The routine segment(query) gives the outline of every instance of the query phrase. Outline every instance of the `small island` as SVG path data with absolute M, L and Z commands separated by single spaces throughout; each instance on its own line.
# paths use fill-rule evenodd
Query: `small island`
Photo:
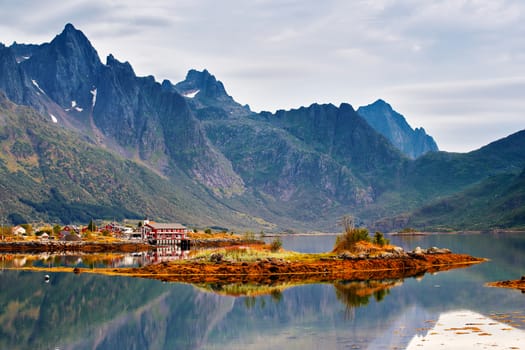
M 523 293 L 525 293 L 525 276 L 522 276 L 521 279 L 517 280 L 511 280 L 492 282 L 491 282 L 486 285 L 493 287 L 507 288 L 516 289 L 520 290 Z
M 99 273 L 125 275 L 136 277 L 159 279 L 163 281 L 193 283 L 219 283 L 223 284 L 242 283 L 268 284 L 301 282 L 328 282 L 340 280 L 352 280 L 356 281 L 394 279 L 420 276 L 428 272 L 432 273 L 467 266 L 485 261 L 486 260 L 463 254 L 455 254 L 445 249 L 429 248 L 406 252 L 398 247 L 385 247 L 379 248 L 367 242 L 359 242 L 354 251 L 319 253 L 308 254 L 282 250 L 272 251 L 271 245 L 259 245 L 228 247 L 208 250 L 186 260 L 169 262 L 137 268 L 124 268 L 108 270 L 98 270 Z
M 337 237 L 333 250 L 325 253 L 302 253 L 284 250 L 279 236 L 275 237 L 271 243 L 265 243 L 256 239 L 254 235 L 248 237 L 231 234 L 193 233 L 189 232 L 188 237 L 192 246 L 206 247 L 206 249 L 191 250 L 185 259 L 168 261 L 137 267 L 106 268 L 31 267 L 27 270 L 38 270 L 81 273 L 92 273 L 156 279 L 166 282 L 179 282 L 197 284 L 217 284 L 221 285 L 242 284 L 262 285 L 297 284 L 342 281 L 367 281 L 394 280 L 409 277 L 418 277 L 430 273 L 468 266 L 486 261 L 485 259 L 454 253 L 447 249 L 434 247 L 426 249 L 418 247 L 411 251 L 392 245 L 379 231 L 371 238 L 367 229 L 354 227 L 351 223 L 346 225 L 343 233 Z M 57 242 L 51 244 L 52 249 L 67 249 L 88 252 L 140 251 L 151 248 L 146 242 L 124 242 L 116 240 L 109 242 Z M 26 242 L 9 245 L 11 250 L 15 247 L 21 251 L 49 249 L 49 243 Z

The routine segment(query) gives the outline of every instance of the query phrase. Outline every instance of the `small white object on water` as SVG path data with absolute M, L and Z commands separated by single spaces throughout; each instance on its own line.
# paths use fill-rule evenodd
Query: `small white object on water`
M 46 274 L 44 277 L 44 279 L 45 283 L 49 283 L 50 277 L 50 276 Z

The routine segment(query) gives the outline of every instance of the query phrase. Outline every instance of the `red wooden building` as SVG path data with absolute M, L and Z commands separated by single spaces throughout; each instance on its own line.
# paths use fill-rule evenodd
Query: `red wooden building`
M 184 226 L 180 224 L 176 223 L 155 223 L 146 221 L 143 225 L 141 229 L 142 235 L 143 240 L 147 241 L 151 244 L 158 245 L 172 245 L 181 244 L 181 240 L 187 240 L 187 235 L 188 229 Z

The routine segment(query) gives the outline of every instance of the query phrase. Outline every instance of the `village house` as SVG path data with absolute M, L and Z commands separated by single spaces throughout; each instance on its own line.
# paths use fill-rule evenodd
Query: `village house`
M 16 236 L 21 236 L 26 234 L 26 229 L 23 227 L 18 225 L 12 228 L 12 234 Z
M 156 223 L 145 220 L 143 226 L 141 227 L 142 239 L 149 242 L 150 244 L 159 245 L 170 245 L 181 244 L 182 240 L 187 240 L 188 229 L 184 226 L 178 223 Z
M 133 233 L 133 229 L 132 228 L 117 224 L 112 222 L 104 226 L 104 229 L 111 233 L 119 235 L 124 235 L 128 236 L 132 234 Z

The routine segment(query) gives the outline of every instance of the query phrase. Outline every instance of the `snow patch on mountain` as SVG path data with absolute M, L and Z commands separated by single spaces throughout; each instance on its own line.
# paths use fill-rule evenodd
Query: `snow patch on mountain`
M 84 111 L 82 110 L 84 109 L 77 105 L 77 104 L 75 100 L 72 100 L 71 102 L 71 106 L 70 108 L 66 108 L 65 111 L 68 112 L 72 110 L 76 110 L 76 111 L 80 112 Z
M 183 96 L 189 98 L 194 98 L 200 91 L 200 89 L 195 90 L 191 91 L 190 91 L 183 93 Z
M 97 90 L 95 87 L 94 89 L 89 92 L 91 93 L 93 97 L 92 98 L 92 108 L 94 108 L 96 103 L 97 94 Z
M 40 87 L 36 80 L 33 79 L 31 80 L 33 85 L 43 94 L 46 94 Z

